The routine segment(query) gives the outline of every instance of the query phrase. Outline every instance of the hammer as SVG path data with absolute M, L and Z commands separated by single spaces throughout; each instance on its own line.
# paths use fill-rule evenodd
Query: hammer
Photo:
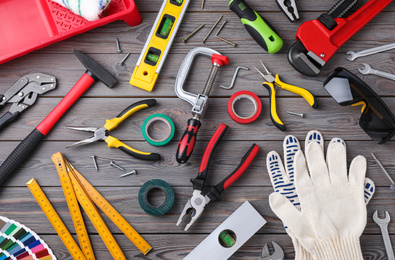
M 41 141 L 48 133 L 56 123 L 63 115 L 78 99 L 95 81 L 99 80 L 109 87 L 113 87 L 117 81 L 111 74 L 95 61 L 78 50 L 74 50 L 74 53 L 87 70 L 67 94 L 60 102 L 40 124 L 17 146 L 0 167 L 0 185 L 3 185 L 7 178 L 11 176 L 16 170 L 27 158 L 35 149 Z

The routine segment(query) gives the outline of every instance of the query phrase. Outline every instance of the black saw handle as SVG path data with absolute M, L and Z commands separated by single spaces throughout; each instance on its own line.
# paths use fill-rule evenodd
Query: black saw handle
M 7 179 L 19 167 L 35 149 L 42 140 L 44 136 L 39 130 L 35 129 L 13 150 L 13 151 L 7 158 L 0 167 L 0 186 L 2 186 Z
M 0 130 L 2 130 L 5 126 L 11 122 L 16 120 L 19 117 L 20 113 L 21 112 L 18 112 L 12 113 L 8 111 L 0 118 Z

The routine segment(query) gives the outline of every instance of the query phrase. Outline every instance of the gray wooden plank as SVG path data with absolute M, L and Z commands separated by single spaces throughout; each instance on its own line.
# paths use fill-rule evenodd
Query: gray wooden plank
M 281 119 L 287 127 L 287 132 L 282 132 L 274 126 L 270 118 L 268 109 L 269 103 L 267 98 L 261 98 L 263 108 L 260 117 L 251 124 L 238 124 L 229 117 L 227 110 L 228 98 L 212 98 L 205 115 L 201 120 L 202 125 L 198 133 L 198 140 L 209 140 L 220 122 L 229 125 L 230 133 L 225 136 L 225 140 L 283 140 L 284 136 L 289 133 L 304 137 L 309 130 L 317 129 L 330 136 L 339 136 L 347 140 L 372 140 L 359 126 L 360 109 L 356 108 L 339 106 L 332 98 L 318 98 L 319 108 L 315 109 L 311 108 L 306 101 L 301 98 L 279 98 L 277 100 L 277 112 Z M 92 134 L 68 129 L 66 126 L 73 126 L 77 127 L 86 126 L 102 127 L 105 123 L 105 119 L 115 118 L 122 110 L 140 99 L 124 98 L 111 99 L 107 98 L 83 98 L 76 103 L 55 126 L 51 132 L 47 135 L 46 140 L 68 140 L 77 141 L 88 138 Z M 159 113 L 168 115 L 175 123 L 176 133 L 173 140 L 178 141 L 185 129 L 187 120 L 192 117 L 190 112 L 191 106 L 183 100 L 175 98 L 158 99 L 158 105 L 152 108 L 139 111 L 126 120 L 116 129 L 110 133 L 122 140 L 144 141 L 140 130 L 144 121 L 150 114 Z M 60 100 L 56 98 L 39 99 L 38 104 L 29 109 L 16 122 L 12 123 L 0 133 L 0 140 L 23 140 L 48 114 Z M 395 104 L 391 98 L 383 98 L 391 110 L 395 112 Z M 252 107 L 246 105 L 245 109 L 240 109 L 240 113 L 252 114 Z M 287 111 L 291 111 L 305 114 L 304 118 L 288 114 Z M 258 94 L 267 93 L 262 88 Z M 102 106 L 106 107 L 104 112 Z M 78 149 L 87 149 L 83 147 Z
M 175 226 L 182 210 L 192 193 L 192 187 L 173 187 L 176 200 L 169 212 L 161 216 L 152 216 L 145 213 L 140 207 L 138 201 L 138 187 L 98 187 L 97 189 L 121 214 L 140 234 L 187 234 L 191 236 L 195 234 L 210 233 L 247 199 L 268 222 L 258 233 L 263 234 L 285 234 L 283 224 L 270 208 L 268 197 L 274 190 L 270 187 L 243 187 L 233 186 L 222 194 L 223 200 L 212 202 L 207 205 L 200 218 L 192 225 L 188 231 L 184 233 L 184 228 L 189 219 L 187 215 L 179 226 Z M 39 234 L 56 234 L 27 187 L 6 188 L 2 192 L 2 206 L 0 210 L 0 214 L 23 223 Z M 391 216 L 392 221 L 389 225 L 389 231 L 392 235 L 395 231 L 395 225 L 391 225 L 395 217 L 395 209 L 391 207 L 394 194 L 388 188 L 378 187 L 375 194 L 367 207 L 367 225 L 363 234 L 380 234 L 378 225 L 373 222 L 372 217 L 373 213 L 376 209 L 382 211 L 387 210 Z M 68 228 L 74 232 L 73 225 L 61 187 L 42 187 L 54 207 Z M 119 229 L 104 215 L 102 216 L 113 234 L 122 234 Z M 86 218 L 88 232 L 93 234 L 97 233 L 90 221 Z M 161 178 L 172 185 L 172 179 L 165 176 Z M 42 177 L 36 176 L 39 183 L 45 184 Z M 56 173 L 52 175 L 57 178 Z
M 167 260 L 180 259 L 184 257 L 208 235 L 203 234 L 189 235 L 173 234 L 169 236 L 159 234 L 157 235 L 146 235 L 145 237 L 153 246 L 152 251 L 144 257 L 134 246 L 130 246 L 130 242 L 121 235 L 115 235 L 115 237 L 126 256 L 130 259 L 138 258 L 143 259 L 163 259 Z M 270 234 L 256 234 L 241 247 L 230 259 L 257 259 L 260 257 L 261 249 L 264 243 L 272 241 L 279 243 L 285 253 L 285 259 L 294 259 L 294 251 L 291 240 L 286 235 Z M 361 240 L 361 245 L 364 256 L 364 259 L 377 260 L 382 259 L 386 257 L 384 246 L 381 240 L 381 236 L 377 234 L 373 235 L 362 235 Z M 54 235 L 42 235 L 41 237 L 53 248 L 57 248 L 55 253 L 59 260 L 71 260 L 71 257 L 59 238 Z M 95 250 L 96 259 L 110 259 L 111 256 L 105 246 L 102 242 L 98 235 L 91 235 L 90 237 Z M 395 237 L 391 236 L 393 242 Z

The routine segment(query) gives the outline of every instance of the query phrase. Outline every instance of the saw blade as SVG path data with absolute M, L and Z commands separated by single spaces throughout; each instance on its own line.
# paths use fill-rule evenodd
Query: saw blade
M 339 0 L 327 13 L 333 18 L 340 18 L 344 16 L 357 2 L 357 0 Z

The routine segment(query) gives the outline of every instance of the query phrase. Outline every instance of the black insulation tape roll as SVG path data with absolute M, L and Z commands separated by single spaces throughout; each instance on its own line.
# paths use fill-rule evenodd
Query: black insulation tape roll
M 146 213 L 151 215 L 156 216 L 162 215 L 169 211 L 173 205 L 174 201 L 174 192 L 171 186 L 166 182 L 162 180 L 158 179 L 153 179 L 146 182 L 141 188 L 138 195 L 138 199 L 140 206 Z M 156 206 L 151 205 L 148 201 L 148 193 L 153 189 L 159 189 L 163 191 L 165 195 L 165 201 L 162 205 Z

